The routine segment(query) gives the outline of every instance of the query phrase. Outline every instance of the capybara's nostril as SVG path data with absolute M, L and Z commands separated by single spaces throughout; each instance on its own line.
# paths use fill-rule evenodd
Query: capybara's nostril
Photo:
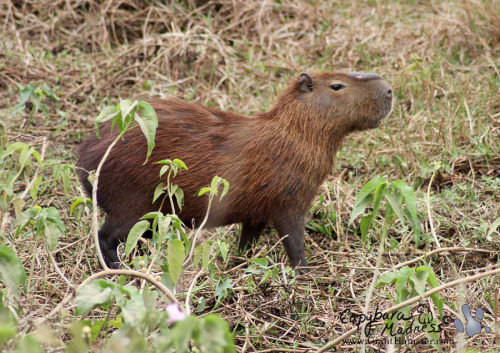
M 392 96 L 392 90 L 388 90 L 387 94 L 388 96 Z

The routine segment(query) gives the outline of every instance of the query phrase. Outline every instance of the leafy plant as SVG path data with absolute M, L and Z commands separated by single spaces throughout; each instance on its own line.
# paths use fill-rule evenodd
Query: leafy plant
M 23 212 L 16 220 L 14 224 L 18 227 L 18 234 L 29 224 L 31 224 L 35 230 L 35 239 L 38 240 L 43 236 L 43 240 L 48 246 L 49 251 L 53 251 L 56 247 L 60 236 L 65 233 L 65 227 L 60 218 L 58 210 L 55 207 L 43 208 L 39 206 L 35 206 Z
M 115 306 L 119 312 L 115 319 L 111 319 L 110 312 L 105 320 L 96 320 L 89 322 L 88 339 L 96 339 L 103 330 L 109 330 L 110 325 L 118 329 L 109 340 L 109 345 L 116 337 L 126 337 L 131 340 L 131 350 L 144 350 L 158 346 L 160 351 L 170 351 L 174 348 L 176 352 L 187 351 L 189 341 L 201 351 L 210 352 L 234 352 L 234 345 L 226 323 L 217 316 L 208 316 L 202 319 L 188 316 L 181 310 L 176 314 L 152 311 L 153 305 L 158 295 L 157 291 L 145 285 L 139 290 L 136 286 L 99 279 L 81 288 L 78 295 L 77 313 L 85 315 L 98 306 L 111 311 Z M 185 230 L 185 226 L 176 214 L 173 200 L 175 197 L 178 208 L 182 210 L 183 190 L 171 181 L 181 169 L 188 169 L 180 159 L 157 161 L 164 166 L 160 169 L 160 177 L 167 176 L 166 181 L 157 187 L 154 196 L 153 203 L 165 192 L 170 202 L 172 213 L 164 214 L 160 210 L 146 214 L 130 230 L 125 246 L 125 255 L 130 256 L 136 247 L 141 237 L 147 232 L 152 236 L 148 246 L 150 253 L 134 258 L 133 263 L 135 268 L 140 270 L 157 288 L 162 288 L 163 284 L 154 282 L 160 280 L 168 287 L 174 288 L 183 271 L 184 266 L 192 258 L 197 267 L 201 263 L 205 269 L 210 267 L 210 259 L 211 245 L 205 244 L 195 246 L 196 238 L 207 219 L 212 200 L 218 195 L 219 187 L 224 186 L 220 198 L 226 194 L 229 186 L 228 182 L 215 175 L 210 186 L 200 190 L 199 195 L 207 194 L 209 199 L 207 214 L 191 242 Z M 122 101 L 117 107 L 106 107 L 97 118 L 97 127 L 105 121 L 112 120 L 112 126 L 117 125 L 121 133 L 108 148 L 95 173 L 93 184 L 94 227 L 96 227 L 96 187 L 102 165 L 113 146 L 126 132 L 134 121 L 138 122 L 148 140 L 147 160 L 154 145 L 154 139 L 157 122 L 154 110 L 141 102 Z M 155 279 L 148 275 L 156 264 L 164 272 Z M 227 277 L 220 288 L 224 294 L 230 288 L 231 280 Z M 76 198 L 73 204 L 72 211 L 85 202 L 84 198 Z M 220 252 L 226 257 L 228 248 L 226 244 L 219 244 Z M 167 325 L 173 321 L 179 321 L 171 329 Z M 163 258 L 162 253 L 166 253 L 166 262 Z M 136 271 L 126 273 L 133 276 Z M 136 110 L 141 110 L 142 114 L 138 115 Z M 75 328 L 82 332 L 85 328 Z M 204 335 L 211 335 L 208 340 Z M 166 287 L 162 291 L 169 291 Z
M 16 326 L 18 318 L 21 313 L 18 307 L 19 286 L 25 287 L 26 279 L 26 273 L 21 261 L 14 251 L 9 247 L 4 245 L 0 245 L 0 281 L 4 283 L 4 288 L 0 290 L 0 350 L 2 350 L 2 345 L 17 334 L 17 330 Z
M 307 228 L 312 230 L 326 235 L 330 237 L 333 237 L 335 233 L 336 215 L 335 210 L 327 210 L 323 212 L 320 212 L 320 220 L 314 218 L 309 221 L 306 226 Z
M 176 202 L 178 206 L 179 212 L 182 210 L 184 198 L 184 194 L 182 189 L 176 184 L 171 184 L 170 179 L 176 176 L 183 169 L 188 170 L 187 166 L 179 159 L 169 160 L 171 159 L 161 160 L 162 161 L 155 162 L 155 164 L 164 164 L 160 171 L 160 179 L 168 171 L 166 183 L 162 182 L 158 184 L 155 190 L 153 198 L 153 204 L 166 190 L 166 196 L 164 197 L 169 197 L 172 213 L 176 214 L 173 199 L 175 195 Z M 161 210 L 163 203 L 164 199 L 161 204 L 159 208 Z
M 9 247 L 4 245 L 0 245 L 0 278 L 8 290 L 15 295 L 18 295 L 19 291 L 19 286 L 25 286 L 26 278 L 26 273 L 22 264 L 19 258 L 13 250 Z
M 33 169 L 33 160 L 42 165 L 42 160 L 40 154 L 34 147 L 22 142 L 9 143 L 8 137 L 4 126 L 0 122 L 0 139 L 1 143 L 0 156 L 0 210 L 5 211 L 13 206 L 17 216 L 20 214 L 25 203 L 22 198 L 15 194 L 14 189 L 15 183 L 22 179 L 27 180 Z
M 125 247 L 125 253 L 128 257 L 136 247 L 140 238 L 147 232 L 152 232 L 151 244 L 153 253 L 148 270 L 157 262 L 159 254 L 163 253 L 162 249 L 166 247 L 166 263 L 160 262 L 159 263 L 163 271 L 170 275 L 165 284 L 172 289 L 182 272 L 182 268 L 187 260 L 193 260 L 195 264 L 195 269 L 200 263 L 200 259 L 204 259 L 201 263 L 207 270 L 209 265 L 208 256 L 210 254 L 211 248 L 209 244 L 202 244 L 195 247 L 197 232 L 192 243 L 188 238 L 185 229 L 186 227 L 180 219 L 175 213 L 169 214 L 164 214 L 159 211 L 155 211 L 144 215 L 141 220 L 133 226 L 128 235 Z M 182 161 L 176 159 L 172 161 L 169 160 L 161 161 L 165 166 L 161 169 L 160 174 L 162 175 L 169 171 L 168 176 L 168 182 L 160 188 L 166 190 L 173 208 L 173 196 L 178 195 L 183 196 L 182 189 L 170 182 L 170 175 L 176 176 L 180 168 L 188 169 Z M 209 198 L 207 216 L 213 199 L 218 194 L 218 190 L 221 184 L 224 186 L 222 191 L 221 198 L 227 193 L 229 185 L 225 180 L 215 175 L 211 183 L 211 187 L 202 188 L 198 194 L 201 195 L 208 193 Z M 219 244 L 220 251 L 225 260 L 228 251 L 227 244 Z M 160 195 L 155 195 L 156 199 Z M 204 224 L 200 224 L 201 229 Z M 179 206 L 179 197 L 177 201 Z
M 247 281 L 250 288 L 257 286 L 260 286 L 264 284 L 274 280 L 278 280 L 281 273 L 280 268 L 274 266 L 270 266 L 268 260 L 264 258 L 256 258 L 254 259 L 249 259 L 249 266 L 245 271 L 245 275 L 249 280 L 252 279 L 252 281 Z M 291 278 L 288 284 L 295 284 L 295 279 L 296 273 L 292 270 L 290 266 L 286 266 L 284 271 L 287 276 Z M 260 277 L 260 280 L 256 281 L 257 277 Z
M 350 224 L 370 206 L 373 204 L 373 210 L 361 218 L 360 225 L 360 229 L 363 242 L 367 243 L 367 235 L 374 218 L 378 213 L 384 199 L 385 201 L 385 223 L 390 224 L 394 222 L 396 215 L 400 221 L 410 223 L 414 231 L 416 246 L 420 241 L 421 229 L 416 207 L 416 201 L 413 189 L 401 180 L 398 180 L 390 182 L 386 181 L 383 177 L 377 176 L 363 186 L 356 199 L 349 223 Z
M 107 280 L 100 279 L 87 284 L 80 290 L 77 300 L 76 314 L 87 315 L 93 308 L 100 307 L 110 308 L 114 304 L 118 309 L 119 313 L 116 319 L 111 320 L 109 315 L 105 321 L 85 322 L 90 328 L 92 342 L 97 339 L 102 330 L 108 330 L 111 326 L 117 329 L 109 341 L 111 345 L 113 340 L 122 337 L 134 338 L 132 343 L 142 347 L 164 352 L 190 352 L 189 345 L 196 347 L 202 352 L 235 352 L 233 340 L 225 321 L 216 315 L 209 315 L 201 319 L 194 316 L 188 316 L 178 309 L 176 304 L 171 304 L 167 306 L 166 310 L 152 311 L 148 301 L 158 296 L 158 292 L 146 290 L 142 292 L 133 285 L 124 285 Z M 129 352 L 134 350 L 125 350 Z
M 421 266 L 416 268 L 412 268 L 405 266 L 398 271 L 390 272 L 386 272 L 381 275 L 376 286 L 379 287 L 391 284 L 396 284 L 396 298 L 395 305 L 418 295 L 423 297 L 428 284 L 432 288 L 438 287 L 439 283 L 435 274 L 428 266 Z M 440 293 L 433 293 L 430 297 L 437 308 L 440 316 L 443 318 L 443 300 Z M 426 335 L 435 347 L 439 348 L 439 334 L 438 330 L 424 330 Z M 436 326 L 437 328 L 438 324 L 435 318 L 429 319 L 433 316 L 424 312 L 420 315 L 428 315 L 423 319 Z M 411 305 L 399 310 L 407 317 L 411 317 Z M 388 319 L 386 323 L 386 327 L 394 332 L 395 321 Z M 414 325 L 418 325 L 418 322 L 414 322 Z
M 26 103 L 30 100 L 33 105 L 30 115 L 30 120 L 32 119 L 34 114 L 36 114 L 41 109 L 46 119 L 49 119 L 50 115 L 47 105 L 43 102 L 46 97 L 55 101 L 59 100 L 53 91 L 43 86 L 39 86 L 35 84 L 31 83 L 25 87 L 21 90 L 20 97 L 20 102 L 13 107 L 13 113 L 18 114 L 22 113 L 26 107 Z
M 417 295 L 423 296 L 426 290 L 426 286 L 429 285 L 432 289 L 440 285 L 435 274 L 428 266 L 420 266 L 416 268 L 412 268 L 405 266 L 398 271 L 392 272 L 386 272 L 382 273 L 376 286 L 379 287 L 392 283 L 396 284 L 396 304 L 400 303 Z M 439 293 L 436 293 L 430 296 L 434 303 L 438 309 L 440 315 L 443 315 L 443 301 Z
M 116 106 L 108 106 L 103 109 L 96 120 L 96 134 L 100 139 L 99 128 L 105 122 L 111 120 L 111 130 L 116 124 L 120 133 L 108 147 L 96 170 L 89 179 L 93 186 L 92 193 L 92 202 L 93 206 L 92 219 L 94 241 L 100 262 L 103 267 L 108 268 L 101 254 L 98 236 L 97 201 L 97 188 L 100 171 L 111 150 L 116 144 L 126 133 L 134 122 L 137 122 L 146 138 L 148 147 L 145 164 L 151 154 L 155 144 L 154 143 L 158 121 L 155 111 L 150 104 L 144 101 L 139 102 L 136 100 L 132 102 L 129 100 L 123 100 Z

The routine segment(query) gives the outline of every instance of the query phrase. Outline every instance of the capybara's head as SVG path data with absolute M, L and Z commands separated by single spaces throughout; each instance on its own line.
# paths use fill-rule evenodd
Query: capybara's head
M 367 74 L 354 72 L 348 73 L 335 72 L 315 74 L 304 73 L 291 85 L 297 95 L 297 99 L 303 103 L 306 109 L 326 119 L 325 124 L 331 123 L 335 129 L 343 128 L 347 132 L 358 130 L 362 130 L 379 127 L 382 119 L 388 116 L 392 109 L 392 102 L 393 96 L 391 87 L 382 77 L 376 74 Z

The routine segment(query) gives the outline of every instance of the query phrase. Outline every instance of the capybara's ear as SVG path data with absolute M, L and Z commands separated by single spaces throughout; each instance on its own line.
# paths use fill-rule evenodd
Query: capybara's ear
M 299 84 L 300 88 L 303 93 L 313 92 L 315 82 L 314 81 L 310 74 L 306 72 L 304 72 L 300 75 Z

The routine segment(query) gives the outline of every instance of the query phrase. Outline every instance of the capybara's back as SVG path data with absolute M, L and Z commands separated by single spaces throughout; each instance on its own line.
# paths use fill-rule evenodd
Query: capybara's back
M 152 163 L 165 159 L 180 158 L 190 169 L 179 174 L 172 181 L 184 190 L 184 206 L 179 216 L 186 225 L 199 226 L 207 211 L 207 198 L 194 196 L 197 191 L 210 183 L 215 174 L 230 182 L 229 192 L 221 201 L 212 203 L 207 227 L 214 227 L 235 223 L 243 223 L 239 246 L 242 250 L 258 238 L 267 224 L 277 229 L 281 237 L 288 235 L 283 241 L 292 266 L 306 265 L 303 240 L 306 213 L 321 184 L 331 171 L 335 154 L 346 135 L 353 131 L 377 127 L 382 119 L 389 114 L 392 106 L 392 92 L 388 84 L 378 75 L 355 73 L 333 73 L 311 74 L 304 73 L 294 81 L 278 96 L 272 110 L 250 117 L 176 100 L 153 99 L 149 101 L 155 110 L 159 121 L 154 148 L 148 162 L 144 164 L 147 147 L 146 140 L 139 128 L 130 129 L 112 150 L 102 168 L 98 188 L 98 202 L 107 214 L 107 219 L 99 234 L 100 245 L 105 259 L 110 267 L 118 267 L 117 245 L 126 238 L 131 227 L 145 214 L 159 209 L 161 201 L 152 203 L 154 189 L 162 181 L 159 176 L 161 165 Z M 87 178 L 89 172 L 96 169 L 107 148 L 119 133 L 116 128 L 111 133 L 109 121 L 100 128 L 101 140 L 93 134 L 80 146 L 78 163 L 80 180 L 90 195 L 92 187 Z M 169 203 L 164 203 L 162 211 L 167 214 L 172 211 Z

